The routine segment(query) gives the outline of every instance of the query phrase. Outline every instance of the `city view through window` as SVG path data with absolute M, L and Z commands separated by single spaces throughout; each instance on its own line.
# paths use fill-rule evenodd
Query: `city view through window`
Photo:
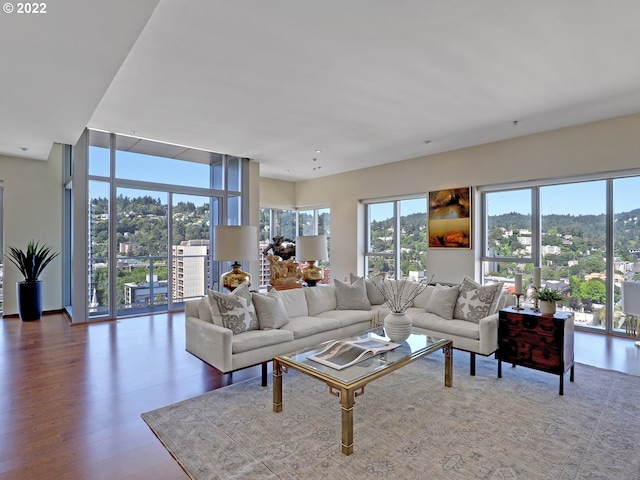
M 230 269 L 229 262 L 210 262 L 210 241 L 213 226 L 221 224 L 241 225 L 242 207 L 242 159 L 188 148 L 91 131 L 90 136 L 88 198 L 88 271 L 87 292 L 89 316 L 94 318 L 119 316 L 153 312 L 176 308 L 187 299 L 204 296 L 208 288 L 217 289 L 219 273 Z
M 626 319 L 621 307 L 621 285 L 624 280 L 640 280 L 638 257 L 640 238 L 640 202 L 635 194 L 640 186 L 640 177 L 545 186 L 538 189 L 523 189 L 486 193 L 486 250 L 484 258 L 484 277 L 487 282 L 498 281 L 504 282 L 507 291 L 512 292 L 515 273 L 522 273 L 524 286 L 528 286 L 526 303 L 532 304 L 533 268 L 538 254 L 542 273 L 542 285 L 560 292 L 565 298 L 560 307 L 574 312 L 576 324 L 599 329 L 625 331 Z M 613 214 L 610 219 L 607 215 L 607 188 L 612 190 Z M 540 226 L 539 239 L 534 226 L 538 221 Z M 535 201 L 535 194 L 539 194 L 539 207 Z

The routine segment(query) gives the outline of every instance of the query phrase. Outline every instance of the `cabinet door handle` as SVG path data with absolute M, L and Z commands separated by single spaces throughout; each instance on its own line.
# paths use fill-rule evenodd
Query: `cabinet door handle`
M 536 319 L 530 318 L 524 318 L 522 319 L 523 325 L 526 329 L 527 328 L 531 329 L 536 327 Z

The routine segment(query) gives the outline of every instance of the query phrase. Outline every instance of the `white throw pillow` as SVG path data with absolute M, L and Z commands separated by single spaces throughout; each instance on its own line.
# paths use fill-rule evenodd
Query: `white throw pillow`
M 273 289 L 266 294 L 252 293 L 252 300 L 256 310 L 260 327 L 263 330 L 280 328 L 288 323 L 288 318 L 284 304 L 277 290 Z
M 433 313 L 445 319 L 452 319 L 454 309 L 459 292 L 459 285 L 449 287 L 440 284 L 436 284 L 428 303 L 426 310 L 428 312 Z
M 235 289 L 229 294 L 211 291 L 212 296 L 214 297 L 222 317 L 223 326 L 231 330 L 235 335 L 246 331 L 259 329 L 259 325 L 254 305 L 253 304 L 250 291 L 246 281 Z
M 435 285 L 429 285 L 426 289 L 417 296 L 413 301 L 413 307 L 422 308 L 426 310 L 430 299 L 434 290 L 435 290 Z
M 336 279 L 334 282 L 336 289 L 337 306 L 336 310 L 371 310 L 371 305 L 367 297 L 365 283 L 363 278 L 359 278 L 358 280 L 351 284 L 340 281 Z

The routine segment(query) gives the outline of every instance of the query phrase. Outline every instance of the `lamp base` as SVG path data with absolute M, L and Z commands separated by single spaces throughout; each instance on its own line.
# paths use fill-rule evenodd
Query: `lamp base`
M 249 286 L 251 283 L 251 275 L 248 273 L 240 270 L 241 265 L 236 261 L 232 266 L 232 271 L 230 271 L 221 275 L 220 280 L 221 285 L 227 290 L 232 291 L 243 283 L 246 282 Z
M 316 286 L 317 282 L 318 282 L 324 279 L 324 273 L 322 268 L 315 266 L 315 261 L 309 261 L 307 267 L 302 270 L 302 279 L 307 285 L 311 287 Z

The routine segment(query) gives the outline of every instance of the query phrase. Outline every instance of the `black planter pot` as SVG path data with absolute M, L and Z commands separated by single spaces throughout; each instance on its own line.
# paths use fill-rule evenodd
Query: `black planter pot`
M 18 310 L 21 320 L 28 321 L 39 320 L 42 315 L 42 298 L 41 294 L 42 288 L 42 284 L 41 280 L 36 282 L 17 282 L 17 294 Z

